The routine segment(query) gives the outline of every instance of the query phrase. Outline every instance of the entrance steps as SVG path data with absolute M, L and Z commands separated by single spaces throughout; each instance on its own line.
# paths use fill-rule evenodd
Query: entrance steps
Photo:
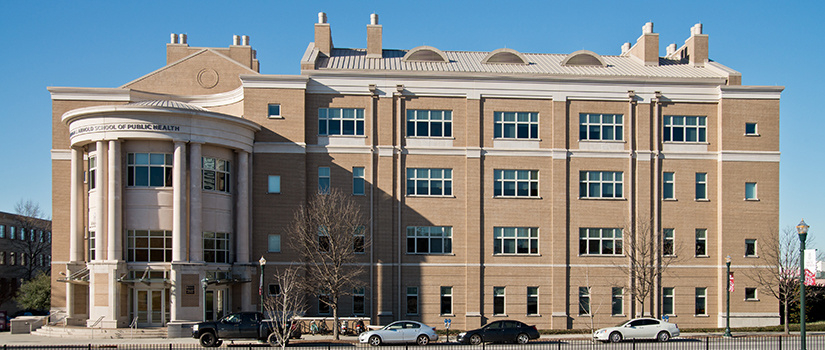
M 78 326 L 46 325 L 31 333 L 34 335 L 61 338 L 96 339 L 127 339 L 150 338 L 168 338 L 167 327 L 141 328 L 134 329 L 126 328 L 93 328 Z

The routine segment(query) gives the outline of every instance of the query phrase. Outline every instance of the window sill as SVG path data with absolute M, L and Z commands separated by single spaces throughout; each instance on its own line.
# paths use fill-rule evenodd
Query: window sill
M 409 195 L 409 194 L 404 197 L 411 198 L 456 198 L 456 196 L 452 195 Z
M 627 316 L 623 314 L 617 315 L 613 315 L 612 313 L 611 317 L 624 318 Z
M 455 317 L 455 314 L 440 314 L 441 317 Z
M 527 314 L 524 316 L 529 317 L 542 317 L 541 314 Z
M 453 253 L 413 253 L 407 252 L 406 255 L 421 256 L 455 256 L 455 254 Z
M 710 199 L 695 199 L 696 202 L 710 202 Z
M 751 198 L 745 198 L 744 201 L 754 202 L 758 202 L 761 201 L 757 198 L 755 198 L 749 199 Z
M 746 258 L 759 258 L 759 256 L 757 255 L 746 255 L 742 257 Z
M 706 318 L 711 317 L 707 314 L 700 314 L 702 315 L 695 314 L 694 317 L 699 317 Z
M 494 253 L 493 256 L 496 257 L 540 257 L 543 255 L 539 254 L 523 254 L 513 253 L 509 254 L 505 253 L 499 253 L 501 254 Z
M 514 141 L 535 142 L 539 141 L 537 142 L 543 141 L 539 138 L 509 138 L 501 137 L 495 138 L 494 136 L 493 140 L 496 141 Z
M 709 258 L 709 255 L 696 255 L 695 258 Z
M 621 254 L 614 254 L 610 255 L 606 254 L 580 254 L 577 256 L 582 257 L 597 257 L 612 258 L 616 258 L 625 257 L 625 255 Z
M 745 137 L 760 137 L 761 135 L 757 133 L 758 134 L 744 134 Z
M 283 116 L 279 115 L 270 115 L 266 118 L 271 119 L 286 119 Z
M 626 201 L 627 199 L 623 197 L 618 198 L 612 197 L 614 198 L 608 197 L 576 197 L 580 200 L 600 200 L 619 201 Z
M 683 145 L 709 145 L 709 142 L 687 141 L 663 141 L 663 144 Z
M 666 202 L 676 202 L 679 201 L 675 198 L 663 198 L 662 200 Z
M 265 194 L 281 194 L 281 192 L 267 192 L 269 191 L 265 192 Z
M 338 134 L 328 135 L 324 135 L 318 134 L 317 136 L 320 138 L 325 138 L 323 137 L 330 138 L 366 138 L 366 135 L 342 135 Z
M 494 196 L 491 198 L 496 199 L 528 199 L 539 200 L 544 199 L 540 196 Z
M 744 299 L 745 302 L 758 302 L 761 300 L 757 299 Z
M 407 136 L 404 138 L 409 139 L 421 139 L 425 140 L 428 139 L 447 140 L 455 140 L 455 137 L 449 136 Z
M 494 314 L 493 317 L 510 317 L 506 314 Z

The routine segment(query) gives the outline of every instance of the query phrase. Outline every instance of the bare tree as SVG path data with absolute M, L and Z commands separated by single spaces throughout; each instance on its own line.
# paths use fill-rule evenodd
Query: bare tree
M 365 267 L 355 263 L 357 253 L 365 251 L 370 242 L 365 233 L 365 223 L 363 214 L 350 196 L 336 189 L 331 189 L 325 192 L 315 194 L 306 205 L 299 208 L 289 229 L 290 245 L 301 254 L 306 268 L 306 282 L 310 291 L 332 310 L 334 322 L 333 330 L 334 338 L 339 340 L 338 313 L 338 304 L 341 297 L 352 294 L 353 288 L 360 285 L 359 278 L 365 271 Z
M 290 337 L 292 333 L 292 329 L 296 316 L 300 316 L 305 312 L 306 304 L 306 293 L 298 267 L 291 266 L 281 270 L 275 270 L 274 279 L 278 289 L 274 295 L 268 295 L 264 300 L 264 306 L 273 323 L 272 328 L 272 332 L 268 337 L 268 342 L 274 346 L 279 346 L 283 349 L 287 346 Z
M 579 286 L 577 291 L 578 299 L 578 312 L 580 316 L 586 317 L 585 324 L 591 336 L 592 336 L 596 329 L 595 316 L 601 310 L 603 298 L 597 298 L 598 302 L 594 304 L 593 300 L 594 281 L 591 280 L 590 275 L 589 268 L 585 267 L 583 278 L 583 285 Z
M 15 204 L 15 213 L 17 214 L 14 218 L 15 225 L 19 228 L 18 236 L 13 240 L 10 241 L 12 248 L 18 255 L 17 260 L 17 265 L 21 271 L 18 271 L 18 275 L 25 280 L 31 280 L 35 275 L 39 271 L 49 274 L 48 262 L 51 252 L 50 221 L 46 219 L 38 204 L 28 200 L 24 201 L 22 199 Z

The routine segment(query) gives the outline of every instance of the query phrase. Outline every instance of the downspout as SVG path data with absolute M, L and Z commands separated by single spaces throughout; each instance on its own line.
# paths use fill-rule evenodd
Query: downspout
M 637 177 L 635 163 L 636 165 L 636 128 L 635 119 L 636 97 L 634 90 L 628 90 L 628 110 L 627 114 L 628 146 L 629 150 L 628 167 L 629 176 L 628 181 L 628 218 L 629 232 L 631 239 L 635 239 L 636 231 L 635 213 L 636 201 L 635 202 L 637 189 L 636 182 Z M 631 293 L 630 297 L 631 305 L 630 315 L 635 315 L 635 295 L 634 290 L 631 286 Z M 630 282 L 633 283 L 633 270 L 631 270 Z M 629 245 L 632 247 L 635 245 Z
M 369 89 L 371 93 L 372 111 L 372 147 L 370 177 L 370 202 L 369 206 L 370 210 L 369 214 L 370 236 L 370 263 L 369 267 L 370 273 L 370 324 L 377 321 L 377 313 L 375 311 L 376 304 L 374 297 L 374 291 L 376 287 L 375 282 L 375 274 L 374 241 L 374 221 L 373 217 L 375 208 L 374 205 L 374 185 L 377 161 L 376 160 L 377 129 L 376 127 L 378 118 L 377 105 L 378 98 L 375 84 L 370 84 Z M 374 314 L 376 318 L 372 318 Z
M 396 146 L 398 159 L 396 163 L 396 181 L 395 192 L 398 204 L 397 209 L 397 265 L 397 277 L 398 297 L 399 317 L 404 314 L 403 309 L 403 290 L 401 274 L 401 243 L 403 239 L 402 234 L 402 215 L 403 196 L 401 191 L 402 185 L 403 167 L 402 163 L 403 149 L 402 141 L 403 141 L 402 133 L 403 119 L 403 95 L 404 85 L 399 83 L 396 87 L 397 106 L 396 121 Z
M 660 227 L 661 215 L 660 210 L 661 199 L 660 190 L 661 186 L 660 182 L 661 168 L 661 110 L 661 101 L 662 95 L 660 91 L 655 91 L 655 96 L 652 101 L 654 104 L 654 138 L 653 143 L 654 147 L 653 172 L 653 196 L 652 200 L 653 204 L 652 227 L 650 234 L 655 237 L 654 241 L 656 245 L 654 249 L 655 254 L 653 258 L 654 267 L 656 272 L 656 276 L 654 284 L 654 290 L 651 296 L 650 310 L 660 310 L 659 303 L 653 302 L 659 300 L 661 277 L 659 273 L 661 261 L 659 255 L 661 245 L 660 238 Z M 650 316 L 654 316 L 652 311 Z

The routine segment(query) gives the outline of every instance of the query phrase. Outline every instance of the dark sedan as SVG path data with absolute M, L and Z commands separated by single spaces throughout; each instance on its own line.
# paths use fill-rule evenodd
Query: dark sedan
M 525 344 L 530 340 L 539 338 L 539 332 L 535 326 L 529 326 L 519 321 L 509 320 L 494 321 L 478 329 L 460 333 L 457 339 L 459 343 L 477 345 L 486 342 L 514 342 L 520 344 Z

